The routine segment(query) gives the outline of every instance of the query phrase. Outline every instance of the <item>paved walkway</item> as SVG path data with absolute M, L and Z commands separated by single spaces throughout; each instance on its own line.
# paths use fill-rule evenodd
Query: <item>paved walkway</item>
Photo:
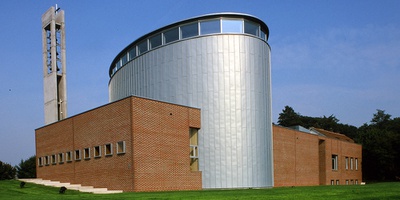
M 77 190 L 81 192 L 87 192 L 97 194 L 104 194 L 121 193 L 124 191 L 120 190 L 109 190 L 106 188 L 95 188 L 92 186 L 82 186 L 79 184 L 61 183 L 58 181 L 54 181 L 38 179 L 19 179 L 19 181 L 23 181 L 29 183 L 41 184 L 42 185 L 56 187 L 61 187 L 63 186 L 67 188 L 67 190 Z

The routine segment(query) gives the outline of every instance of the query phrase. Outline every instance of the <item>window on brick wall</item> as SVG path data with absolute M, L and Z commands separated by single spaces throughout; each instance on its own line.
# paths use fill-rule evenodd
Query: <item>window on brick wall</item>
M 332 170 L 338 170 L 338 155 L 332 155 Z
M 94 149 L 94 157 L 97 158 L 101 157 L 101 146 L 95 146 Z
M 49 165 L 50 163 L 50 157 L 48 156 L 46 156 L 44 157 L 45 161 L 45 165 Z
M 84 151 L 84 158 L 85 160 L 90 159 L 90 148 L 85 148 Z
M 345 157 L 345 169 L 348 170 L 349 168 L 349 158 L 347 157 Z
M 355 182 L 356 185 L 358 185 L 358 179 L 356 179 Z
M 75 160 L 78 160 L 76 161 L 81 160 L 81 155 L 82 157 L 81 152 L 81 150 L 75 150 Z
M 350 158 L 350 169 L 353 170 L 353 158 Z
M 334 180 L 331 180 L 331 185 L 334 185 Z
M 346 180 L 346 185 L 349 185 L 349 180 Z
M 72 152 L 70 151 L 68 152 L 66 152 L 66 162 L 72 162 Z
M 355 158 L 355 170 L 358 170 L 358 158 Z
M 340 185 L 339 180 L 336 180 L 336 185 Z
M 54 166 L 57 162 L 56 156 L 54 153 L 51 157 L 51 161 Z
M 112 144 L 105 144 L 104 148 L 105 150 L 105 156 L 111 156 L 113 153 L 112 148 Z
M 38 160 L 38 166 L 43 166 L 43 157 L 39 157 Z
M 125 152 L 125 147 L 126 149 L 125 142 L 126 141 L 119 141 L 121 142 L 117 142 L 117 148 L 116 146 L 117 150 L 117 154 L 124 154 Z
M 190 158 L 190 170 L 193 171 L 198 171 L 199 169 L 198 146 L 198 129 L 194 128 L 189 128 L 190 147 L 190 154 L 189 152 Z
M 58 156 L 58 160 L 60 164 L 64 163 L 64 154 L 63 153 L 59 153 Z

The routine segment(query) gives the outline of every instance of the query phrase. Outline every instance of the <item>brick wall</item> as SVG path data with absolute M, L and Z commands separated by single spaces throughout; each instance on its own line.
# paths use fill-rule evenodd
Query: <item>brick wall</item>
M 202 188 L 201 181 L 201 172 L 190 172 L 189 141 L 189 125 L 198 126 L 193 128 L 199 128 L 200 120 L 199 110 L 192 109 L 172 104 L 167 106 L 163 103 L 155 101 L 150 101 L 143 99 L 134 99 L 132 108 L 133 118 L 133 142 L 134 176 L 134 185 L 135 191 L 154 191 L 177 190 L 197 190 Z M 196 114 L 197 118 L 189 117 L 190 113 Z
M 279 126 L 273 126 L 274 146 L 274 187 L 285 186 L 318 185 L 330 185 L 333 179 L 335 185 L 337 179 L 341 185 L 346 184 L 346 179 L 351 184 L 355 184 L 356 179 L 360 185 L 362 178 L 361 168 L 362 154 L 362 149 L 361 145 L 344 141 L 323 137 L 302 132 L 288 128 Z M 353 170 L 349 169 L 345 170 L 345 157 L 353 158 Z M 338 155 L 338 170 L 332 170 L 332 154 Z M 358 170 L 355 169 L 355 158 L 358 158 Z
M 291 129 L 277 126 L 273 126 L 274 141 L 273 145 L 274 157 L 274 187 L 285 186 L 317 185 L 319 184 L 319 166 L 318 157 L 319 153 L 318 146 L 318 137 Z
M 190 172 L 189 167 L 190 163 L 189 156 L 189 124 L 199 129 L 200 123 L 200 110 L 136 97 L 130 97 L 89 111 L 50 125 L 40 128 L 36 130 L 36 152 L 37 158 L 70 151 L 81 150 L 82 158 L 78 161 L 59 163 L 46 166 L 37 166 L 37 177 L 45 179 L 102 187 L 127 191 L 192 190 L 201 188 L 201 172 Z M 125 141 L 126 151 L 122 154 L 117 154 L 116 148 L 119 141 Z M 112 144 L 113 154 L 105 157 L 105 144 Z M 94 158 L 94 146 L 100 146 L 102 152 L 100 157 Z M 90 148 L 90 159 L 83 159 L 84 148 Z

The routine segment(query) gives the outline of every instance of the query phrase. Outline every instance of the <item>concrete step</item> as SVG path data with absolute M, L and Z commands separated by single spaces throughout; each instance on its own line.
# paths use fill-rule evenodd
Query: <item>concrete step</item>
M 17 179 L 20 181 L 28 182 L 30 183 L 39 184 L 47 186 L 56 187 L 61 187 L 63 186 L 67 188 L 67 190 L 77 190 L 81 192 L 85 192 L 97 194 L 108 194 L 121 193 L 124 191 L 120 190 L 109 190 L 106 188 L 95 188 L 92 186 L 83 186 L 79 184 L 62 183 L 59 181 L 43 180 L 40 178 L 36 179 Z

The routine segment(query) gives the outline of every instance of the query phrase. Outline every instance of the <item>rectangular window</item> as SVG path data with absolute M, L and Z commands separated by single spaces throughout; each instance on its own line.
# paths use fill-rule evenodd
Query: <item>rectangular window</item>
M 138 44 L 138 54 L 140 55 L 149 50 L 148 49 L 147 39 L 142 42 Z
M 261 30 L 260 34 L 260 38 L 264 40 L 267 40 L 265 31 L 263 30 Z
M 38 166 L 43 166 L 43 159 L 44 158 L 40 157 L 38 159 Z
M 68 152 L 66 152 L 66 162 L 71 162 L 72 160 L 72 152 L 70 151 Z
M 64 163 L 64 154 L 63 153 L 59 153 L 58 156 L 58 160 L 60 164 Z
M 188 24 L 180 27 L 181 33 L 181 37 L 182 39 L 190 37 L 197 36 L 198 34 L 198 23 L 196 22 L 194 23 Z
M 117 154 L 124 154 L 125 152 L 125 141 L 119 141 L 121 142 L 117 142 Z
M 54 153 L 51 157 L 51 161 L 54 166 L 57 162 L 56 156 Z
M 131 60 L 136 57 L 136 46 L 132 47 L 129 51 L 129 60 Z
M 121 61 L 119 60 L 115 65 L 115 69 L 116 71 L 121 68 Z
M 78 160 L 76 161 L 81 160 L 81 150 L 75 150 L 75 160 Z
M 353 158 L 350 158 L 350 167 L 352 171 L 353 169 Z
M 222 22 L 222 33 L 243 33 L 243 20 L 231 19 L 223 19 Z
M 336 185 L 340 185 L 339 182 L 339 180 L 336 180 Z
M 358 158 L 355 158 L 355 170 L 358 170 Z
M 210 34 L 215 33 L 220 33 L 221 31 L 220 25 L 220 21 L 218 18 L 217 20 L 213 20 L 203 21 L 200 22 L 200 35 Z
M 84 151 L 84 158 L 85 160 L 90 159 L 90 148 L 85 148 Z
M 332 155 L 332 170 L 338 170 L 338 156 L 336 155 Z
M 358 179 L 356 179 L 355 182 L 356 185 L 358 185 Z
M 177 27 L 175 28 L 174 28 L 163 33 L 164 39 L 165 44 L 178 40 L 179 40 L 179 28 Z
M 244 23 L 244 33 L 250 34 L 255 36 L 259 36 L 259 25 L 255 23 L 248 21 L 245 20 Z
M 156 48 L 157 47 L 161 45 L 162 45 L 162 39 L 161 34 L 162 33 L 158 34 L 150 38 L 149 41 L 150 49 Z
M 346 185 L 349 185 L 349 180 L 346 180 Z
M 345 157 L 345 169 L 348 170 L 349 166 L 349 158 L 347 157 Z
M 121 61 L 121 66 L 125 65 L 127 62 L 128 61 L 127 54 L 124 54 L 124 56 L 122 56 Z
M 190 167 L 191 171 L 198 171 L 199 169 L 198 146 L 198 129 L 194 128 L 190 128 L 189 130 L 190 148 L 190 154 L 189 152 L 190 158 Z
M 331 180 L 331 185 L 334 185 L 334 180 Z
M 50 163 L 50 157 L 49 156 L 45 156 L 45 165 L 49 165 Z
M 101 157 L 101 147 L 99 146 L 95 146 L 94 149 L 94 157 L 97 158 Z
M 109 156 L 113 154 L 112 149 L 112 144 L 106 144 L 105 147 L 105 156 Z

